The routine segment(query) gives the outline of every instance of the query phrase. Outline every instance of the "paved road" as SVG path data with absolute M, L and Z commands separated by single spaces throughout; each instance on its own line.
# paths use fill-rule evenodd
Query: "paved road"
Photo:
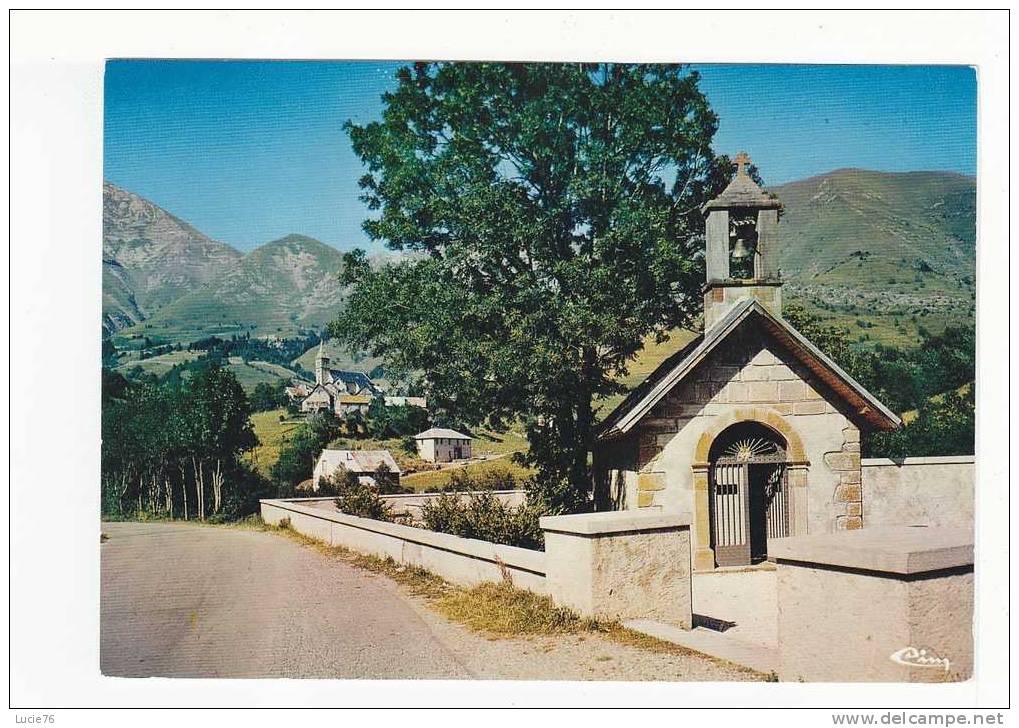
M 101 545 L 101 614 L 100 659 L 102 673 L 109 676 L 401 678 L 474 678 L 552 680 L 747 680 L 749 675 L 733 667 L 695 655 L 650 652 L 589 633 L 495 639 L 448 621 L 388 577 L 365 571 L 274 533 L 170 523 L 105 523 L 102 530 L 110 538 Z
M 414 609 L 382 579 L 270 533 L 175 524 L 111 523 L 102 526 L 109 539 L 101 545 L 101 673 L 111 676 L 469 678 L 473 675 L 444 647 Z

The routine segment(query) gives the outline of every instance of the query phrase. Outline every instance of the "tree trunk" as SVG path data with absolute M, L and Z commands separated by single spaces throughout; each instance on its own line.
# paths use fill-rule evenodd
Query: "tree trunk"
M 118 516 L 123 516 L 125 507 L 124 503 L 124 499 L 128 491 L 129 483 L 129 478 L 126 472 L 121 475 L 121 488 L 120 492 L 117 496 L 117 500 Z
M 204 520 L 204 484 L 200 475 L 200 468 L 196 458 L 192 455 L 192 464 L 195 478 L 196 494 L 196 514 L 199 520 Z
M 586 501 L 592 487 L 591 475 L 588 463 L 588 454 L 590 449 L 593 418 L 591 379 L 594 375 L 594 365 L 596 358 L 596 353 L 593 347 L 584 347 L 583 355 L 581 388 L 576 403 L 573 451 L 569 477 L 571 487 Z
M 216 467 L 213 473 L 212 478 L 213 491 L 214 501 L 213 512 L 218 513 L 221 507 L 222 499 L 222 494 L 223 478 L 221 466 L 221 459 L 217 458 L 216 463 Z
M 186 493 L 186 469 L 184 463 L 178 460 L 177 464 L 178 470 L 180 474 L 182 486 L 182 504 L 184 515 L 184 519 L 187 520 L 188 516 Z

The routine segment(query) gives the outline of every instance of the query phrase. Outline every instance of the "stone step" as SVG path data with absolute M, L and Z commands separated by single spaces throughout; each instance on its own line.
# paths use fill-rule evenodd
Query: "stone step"
M 776 671 L 778 667 L 777 649 L 764 645 L 743 641 L 724 633 L 701 627 L 688 630 L 650 620 L 631 620 L 623 623 L 627 628 L 707 655 L 725 660 L 764 673 Z

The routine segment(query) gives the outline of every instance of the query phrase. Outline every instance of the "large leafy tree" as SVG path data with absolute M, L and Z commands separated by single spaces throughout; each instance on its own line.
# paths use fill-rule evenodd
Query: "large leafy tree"
M 431 402 L 447 410 L 450 420 L 468 423 L 522 417 L 543 482 L 567 485 L 575 506 L 591 487 L 588 461 L 597 397 L 618 391 L 616 382 L 646 338 L 689 323 L 700 311 L 702 204 L 724 186 L 732 167 L 709 148 L 718 121 L 698 87 L 698 73 L 673 65 L 559 64 L 421 64 L 399 70 L 397 90 L 385 95 L 382 122 L 347 126 L 354 147 L 369 171 L 361 180 L 364 201 L 379 214 L 363 224 L 368 234 L 393 249 L 417 253 L 383 266 L 370 266 L 363 252 L 348 255 L 344 278 L 354 286 L 348 307 L 331 326 L 331 333 L 385 358 L 391 368 L 424 372 Z

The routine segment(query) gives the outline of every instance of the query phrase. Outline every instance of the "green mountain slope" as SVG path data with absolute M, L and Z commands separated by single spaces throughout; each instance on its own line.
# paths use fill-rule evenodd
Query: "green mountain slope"
M 796 303 L 847 328 L 862 346 L 880 342 L 903 347 L 915 346 L 921 325 L 934 333 L 948 325 L 973 326 L 975 317 L 975 179 L 946 172 L 886 173 L 847 169 L 772 188 L 785 206 L 779 230 L 781 270 L 786 282 L 783 291 L 785 304 Z M 687 344 L 695 333 L 676 329 L 665 343 L 657 344 L 651 339 L 633 360 L 622 384 L 630 390 L 667 358 Z M 603 417 L 623 399 L 622 394 L 599 402 L 599 417 Z
M 846 169 L 771 188 L 785 204 L 778 237 L 786 302 L 797 303 L 850 328 L 852 337 L 864 346 L 879 341 L 904 347 L 915 343 L 920 326 L 936 332 L 950 324 L 972 326 L 975 314 L 975 179 L 946 172 L 885 173 Z M 269 243 L 245 256 L 206 237 L 186 223 L 140 197 L 108 183 L 104 185 L 104 330 L 124 329 L 118 340 L 146 337 L 150 342 L 195 340 L 207 336 L 248 332 L 256 336 L 289 336 L 303 329 L 320 329 L 342 308 L 344 295 L 335 277 L 342 265 L 342 253 L 311 238 L 294 235 Z M 656 354 L 668 355 L 668 346 L 656 348 Z M 313 353 L 304 357 L 313 365 Z M 372 363 L 351 361 L 347 365 Z
M 212 240 L 188 224 L 140 196 L 105 181 L 103 189 L 103 330 L 107 334 L 136 323 L 152 315 L 167 304 L 219 277 L 241 258 L 241 254 L 229 246 Z
M 291 336 L 302 330 L 321 328 L 336 315 L 344 300 L 344 291 L 336 277 L 342 267 L 342 253 L 314 239 L 298 235 L 290 235 L 257 248 L 242 258 L 220 277 L 170 303 L 143 323 L 122 332 L 124 336 L 142 334 L 158 341 L 186 341 L 208 336 L 248 332 L 253 336 Z
M 883 173 L 863 170 L 846 169 L 772 188 L 785 207 L 779 229 L 780 265 L 786 281 L 785 300 L 801 303 L 821 314 L 850 326 L 861 341 L 881 341 L 902 345 L 914 342 L 920 325 L 936 332 L 948 324 L 972 325 L 975 314 L 975 179 L 967 176 L 943 172 Z

